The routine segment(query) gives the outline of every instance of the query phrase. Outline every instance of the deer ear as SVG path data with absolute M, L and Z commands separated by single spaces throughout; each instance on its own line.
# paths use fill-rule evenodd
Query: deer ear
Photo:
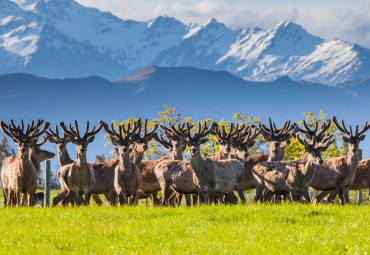
M 118 155 L 119 153 L 119 151 L 117 147 L 115 147 L 115 150 Z
M 263 136 L 265 140 L 269 140 L 269 136 L 264 133 L 262 133 Z
M 359 141 L 363 141 L 365 139 L 365 135 L 361 135 L 359 138 Z
M 48 142 L 54 143 L 55 140 L 50 136 L 48 134 L 47 139 L 50 141 Z
M 111 142 L 115 145 L 118 143 L 118 139 L 114 136 L 110 136 L 110 138 Z
M 204 138 L 200 140 L 200 144 L 203 144 L 209 141 L 209 139 L 208 138 Z
M 349 142 L 349 138 L 345 136 L 343 136 L 343 141 L 347 143 Z
M 89 143 L 93 142 L 95 137 L 96 136 L 92 136 L 86 141 Z

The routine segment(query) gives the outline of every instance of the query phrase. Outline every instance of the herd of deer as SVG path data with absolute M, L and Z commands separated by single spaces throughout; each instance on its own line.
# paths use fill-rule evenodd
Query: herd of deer
M 60 166 L 57 177 L 61 185 L 61 191 L 53 200 L 53 206 L 62 201 L 62 206 L 88 204 L 91 196 L 99 206 L 102 202 L 98 195 L 103 194 L 112 205 L 129 203 L 137 204 L 139 199 L 151 197 L 154 205 L 179 205 L 184 194 L 187 205 L 202 203 L 227 203 L 236 204 L 238 200 L 234 192 L 238 193 L 241 202 L 245 203 L 244 190 L 256 189 L 255 202 L 267 202 L 279 200 L 281 196 L 293 202 L 311 202 L 308 187 L 323 192 L 315 198 L 319 202 L 328 195 L 331 202 L 338 193 L 340 204 L 348 203 L 348 189 L 362 189 L 370 187 L 370 159 L 359 161 L 359 144 L 365 137 L 364 133 L 370 128 L 368 122 L 360 131 L 357 125 L 354 133 L 351 126 L 347 129 L 343 121 L 340 125 L 334 116 L 332 120 L 343 136 L 344 141 L 348 144 L 348 156 L 322 160 L 321 155 L 336 139 L 327 132 L 332 121 L 310 128 L 304 121 L 304 129 L 287 121 L 279 130 L 269 118 L 269 127 L 262 125 L 257 126 L 235 125 L 231 124 L 229 132 L 215 123 L 199 122 L 196 131 L 194 125 L 188 122 L 177 125 L 162 126 L 165 136 L 156 134 L 157 124 L 149 132 L 147 121 L 138 120 L 131 124 L 119 125 L 117 132 L 112 122 L 110 127 L 102 121 L 90 130 L 88 121 L 85 133 L 81 136 L 77 121 L 68 127 L 61 121 L 60 126 L 64 136 L 59 135 L 58 125 L 53 131 L 42 119 L 27 125 L 26 130 L 23 121 L 17 126 L 13 121 L 8 125 L 1 121 L 0 129 L 15 142 L 18 148 L 18 153 L 4 160 L 1 175 L 5 201 L 5 205 L 24 205 L 27 197 L 28 206 L 33 206 L 37 183 L 37 178 L 41 161 L 52 158 L 56 155 L 40 148 L 47 140 L 57 145 Z M 116 149 L 118 158 L 106 162 L 88 163 L 86 159 L 87 146 L 103 127 Z M 154 161 L 144 161 L 143 157 L 151 139 L 157 140 L 171 155 Z M 306 154 L 298 160 L 286 162 L 282 160 L 292 137 L 305 147 Z M 200 146 L 208 141 L 209 133 L 218 137 L 219 149 L 217 155 L 212 158 L 201 157 Z M 270 144 L 270 153 L 266 155 L 257 155 L 249 157 L 248 151 L 254 144 L 256 139 L 261 133 Z M 71 160 L 65 146 L 70 142 L 76 145 L 77 159 Z M 187 145 L 191 156 L 190 160 L 183 160 L 183 152 Z M 42 142 L 38 143 L 38 138 L 46 133 Z M 162 197 L 158 198 L 158 191 L 162 191 Z

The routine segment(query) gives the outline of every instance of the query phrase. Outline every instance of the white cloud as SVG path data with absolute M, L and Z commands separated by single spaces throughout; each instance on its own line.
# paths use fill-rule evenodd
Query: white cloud
M 268 28 L 283 20 L 287 20 L 295 22 L 301 25 L 311 33 L 329 40 L 337 38 L 362 45 L 370 48 L 370 15 L 368 15 L 370 8 L 370 1 L 366 0 L 357 0 L 350 3 L 344 0 L 338 0 L 334 1 L 328 0 L 295 1 L 293 0 L 237 0 L 233 1 L 223 0 L 176 0 L 176 1 L 164 0 L 74 0 L 84 5 L 98 8 L 105 11 L 109 11 L 120 18 L 146 21 L 154 18 L 160 15 L 167 15 L 172 16 L 186 23 L 203 23 L 213 17 L 234 29 L 241 28 L 259 26 L 257 27 Z

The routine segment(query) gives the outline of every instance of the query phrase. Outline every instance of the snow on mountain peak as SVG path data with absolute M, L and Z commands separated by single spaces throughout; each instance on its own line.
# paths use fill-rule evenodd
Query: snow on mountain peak
M 155 64 L 161 66 L 188 66 L 229 71 L 247 80 L 262 81 L 270 81 L 282 76 L 288 76 L 294 79 L 318 82 L 330 85 L 355 79 L 367 78 L 370 67 L 370 50 L 337 40 L 328 42 L 309 33 L 301 26 L 289 21 L 281 21 L 270 29 L 250 28 L 235 31 L 213 18 L 202 24 L 192 24 L 186 25 L 173 17 L 161 16 L 147 22 L 120 19 L 110 13 L 83 6 L 73 0 L 0 0 L 0 58 L 4 60 L 0 64 L 0 73 L 19 71 L 29 71 L 34 74 L 43 74 L 55 75 L 59 77 L 71 75 L 75 77 L 79 75 L 79 68 L 70 68 L 66 67 L 81 65 L 86 67 L 80 74 L 99 74 L 108 79 L 133 72 Z M 50 59 L 49 55 L 56 55 L 54 61 Z

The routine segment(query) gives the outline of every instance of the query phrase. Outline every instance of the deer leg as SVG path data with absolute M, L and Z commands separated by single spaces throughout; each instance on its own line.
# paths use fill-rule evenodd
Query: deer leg
M 162 192 L 162 205 L 167 206 L 168 206 L 169 202 L 170 194 L 171 196 L 171 191 L 170 186 L 166 183 L 165 182 Z
M 7 199 L 8 189 L 4 188 L 3 191 L 4 203 L 4 207 L 6 207 L 7 203 Z
M 260 202 L 262 196 L 263 188 L 262 186 L 258 185 L 257 184 L 256 190 L 256 194 L 254 198 L 254 203 Z
M 304 197 L 307 202 L 311 203 L 311 198 L 310 197 L 308 188 L 306 188 L 304 192 Z
M 208 200 L 209 204 L 213 204 L 214 200 L 215 194 L 214 188 L 211 188 L 209 191 L 209 202 Z
M 158 197 L 158 192 L 153 192 L 152 195 L 152 199 L 153 203 L 155 206 L 160 205 L 160 199 Z
M 13 199 L 15 192 L 11 189 L 9 189 L 8 194 L 8 200 L 7 202 L 9 206 L 10 206 L 14 205 L 13 200 Z
M 177 198 L 176 205 L 179 206 L 181 205 L 182 197 L 183 199 L 183 194 L 181 193 L 176 193 L 178 194 Z
M 340 201 L 340 205 L 344 205 L 345 204 L 344 195 L 344 189 L 341 187 L 337 187 L 338 196 Z
M 195 194 L 193 196 L 193 205 L 195 206 L 199 204 L 199 195 Z
M 116 194 L 120 197 L 120 205 L 125 205 L 129 202 L 128 201 L 126 194 L 122 191 L 121 190 L 120 194 Z
M 84 204 L 85 205 L 89 205 L 90 200 L 91 196 L 91 191 L 87 191 L 85 194 L 84 201 L 85 199 Z
M 189 207 L 191 207 L 191 195 L 189 194 L 185 194 L 186 205 Z
M 28 207 L 33 207 L 34 205 L 35 193 L 33 192 L 34 193 L 27 194 L 28 202 Z
M 345 202 L 349 204 L 349 188 L 347 188 L 344 190 L 344 194 Z
M 95 202 L 98 206 L 101 206 L 103 203 L 98 194 L 91 194 L 91 196 Z
M 57 206 L 57 204 L 65 198 L 68 192 L 67 190 L 62 190 L 57 196 L 53 198 L 53 202 L 52 206 Z
M 327 191 L 323 191 L 325 192 L 321 192 L 316 198 L 317 203 L 321 203 L 321 201 L 330 193 Z
M 236 189 L 243 205 L 246 203 L 246 199 L 244 195 L 244 191 L 242 187 L 241 186 L 237 186 Z
M 334 191 L 331 191 L 329 196 L 327 200 L 329 203 L 334 203 L 334 200 L 337 195 L 337 190 L 332 190 Z

